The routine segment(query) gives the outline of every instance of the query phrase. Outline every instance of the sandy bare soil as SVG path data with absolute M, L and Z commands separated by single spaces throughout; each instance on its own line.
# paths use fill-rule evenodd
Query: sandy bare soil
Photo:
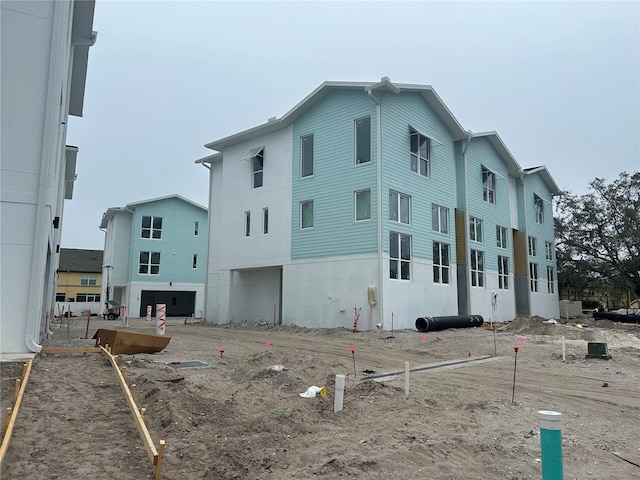
M 138 385 L 138 406 L 148 408 L 147 422 L 153 441 L 166 440 L 163 479 L 390 479 L 540 479 L 541 471 L 537 410 L 554 410 L 562 413 L 565 479 L 640 479 L 640 451 L 640 340 L 634 325 L 582 319 L 583 329 L 573 322 L 551 326 L 538 318 L 518 319 L 495 332 L 498 357 L 487 362 L 450 368 L 415 371 L 410 376 L 410 396 L 405 396 L 403 375 L 384 382 L 364 381 L 365 376 L 403 370 L 407 361 L 412 369 L 436 362 L 473 359 L 494 353 L 494 335 L 489 329 L 477 328 L 424 333 L 409 331 L 352 333 L 347 329 L 312 330 L 298 327 L 242 325 L 183 325 L 183 318 L 168 320 L 167 334 L 173 337 L 163 353 L 120 356 L 120 365 L 127 365 L 127 381 Z M 112 368 L 102 354 L 37 356 L 1 476 L 5 479 L 152 479 L 153 471 Z M 93 345 L 95 341 L 84 339 L 86 321 L 73 318 L 68 339 L 65 325 L 45 344 L 51 346 Z M 21 365 L 3 364 L 2 369 L 2 409 L 9 405 Z M 586 359 L 587 341 L 606 341 L 612 360 Z M 343 411 L 334 414 L 335 374 L 347 375 Z M 171 369 L 170 361 L 203 360 L 208 368 Z M 99 328 L 122 328 L 122 321 L 91 320 L 90 337 Z M 131 319 L 129 329 L 153 334 L 155 325 L 142 319 Z M 310 386 L 326 386 L 328 397 L 304 398 L 298 396 Z M 517 360 L 515 403 L 511 403 L 514 371 L 514 344 L 520 347 Z M 562 360 L 562 336 L 566 337 L 566 362 Z M 284 372 L 269 370 L 272 365 L 284 365 Z

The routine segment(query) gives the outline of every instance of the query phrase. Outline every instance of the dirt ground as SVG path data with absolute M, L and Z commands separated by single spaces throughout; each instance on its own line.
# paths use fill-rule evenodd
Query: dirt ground
M 120 357 L 120 365 L 127 366 L 127 382 L 137 384 L 137 406 L 148 408 L 147 423 L 153 442 L 167 441 L 161 478 L 168 480 L 201 479 L 439 479 L 541 479 L 540 444 L 537 410 L 554 410 L 562 413 L 564 479 L 640 479 L 640 337 L 635 325 L 584 319 L 553 326 L 536 317 L 516 319 L 494 333 L 485 327 L 423 333 L 410 331 L 352 333 L 349 329 L 308 329 L 299 327 L 256 325 L 183 325 L 184 318 L 169 318 L 166 333 L 172 337 L 164 352 Z M 1 479 L 111 479 L 127 480 L 152 479 L 154 473 L 111 365 L 101 354 L 37 356 L 1 474 Z M 411 372 L 408 397 L 403 374 L 386 381 L 370 381 L 364 377 L 403 370 L 407 361 L 412 369 L 442 361 L 476 359 L 494 354 L 487 362 Z M 56 327 L 46 346 L 94 345 L 85 336 L 86 320 L 72 319 L 67 341 L 67 329 Z M 2 410 L 9 406 L 21 365 L 2 364 Z M 612 360 L 586 359 L 587 341 L 606 341 Z M 343 411 L 334 414 L 335 374 L 346 374 Z M 152 334 L 156 325 L 143 319 L 131 319 L 129 329 Z M 91 319 L 90 336 L 99 328 L 122 328 L 122 322 Z M 326 386 L 327 397 L 301 398 L 309 386 Z M 171 361 L 204 361 L 208 367 L 173 369 Z M 513 347 L 518 346 L 515 399 L 512 404 L 515 359 Z M 562 358 L 562 336 L 566 338 L 566 362 Z M 275 365 L 285 366 L 281 373 L 268 368 Z

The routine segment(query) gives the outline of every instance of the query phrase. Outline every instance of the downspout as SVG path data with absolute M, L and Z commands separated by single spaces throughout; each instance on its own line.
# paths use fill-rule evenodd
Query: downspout
M 212 172 L 211 167 L 203 162 L 199 162 L 202 166 L 209 170 L 209 198 L 207 212 L 207 239 L 205 265 L 205 282 L 204 291 L 203 308 L 202 321 L 206 323 L 207 301 L 208 297 L 209 261 L 209 243 L 211 235 L 210 234 L 210 222 L 211 200 Z M 280 303 L 280 309 L 282 304 Z
M 520 172 L 520 180 L 522 184 L 522 209 L 524 225 L 523 226 L 524 238 L 525 262 L 525 289 L 527 301 L 526 309 L 527 308 L 526 314 L 530 316 L 531 309 L 532 295 L 530 283 L 531 282 L 530 273 L 529 259 L 528 236 L 527 206 L 526 184 L 524 180 L 525 173 L 522 169 Z M 514 275 L 515 273 L 515 265 L 514 267 Z
M 473 137 L 473 132 L 467 129 L 466 134 L 466 143 L 463 148 L 462 154 L 463 160 L 464 196 L 464 208 L 465 236 L 464 240 L 465 250 L 465 257 L 467 264 L 465 270 L 465 277 L 466 285 L 465 289 L 466 293 L 466 314 L 471 314 L 470 310 L 471 300 L 470 302 L 471 288 L 471 266 L 470 262 L 471 258 L 470 249 L 470 232 L 468 231 L 469 225 L 469 205 L 468 198 L 469 194 L 468 189 L 467 163 L 466 154 Z
M 367 94 L 376 105 L 376 115 L 377 119 L 376 126 L 376 159 L 377 163 L 376 167 L 377 183 L 377 232 L 378 254 L 378 291 L 377 300 L 379 305 L 380 325 L 384 322 L 383 316 L 384 298 L 383 294 L 384 284 L 384 268 L 382 242 L 382 171 L 381 148 L 381 106 L 380 102 L 373 94 L 372 89 L 367 89 Z

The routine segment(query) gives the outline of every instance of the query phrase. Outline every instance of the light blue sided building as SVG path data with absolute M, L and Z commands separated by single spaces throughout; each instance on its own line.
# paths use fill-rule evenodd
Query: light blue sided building
M 105 231 L 105 245 L 103 261 L 102 288 L 103 308 L 108 308 L 109 301 L 127 306 L 129 317 L 146 317 L 147 306 L 151 306 L 155 317 L 155 304 L 166 304 L 166 316 L 204 316 L 207 241 L 206 237 L 208 216 L 207 209 L 179 195 L 165 197 L 130 203 L 123 207 L 109 208 L 103 215 L 100 227 Z
M 312 327 L 351 327 L 359 314 L 358 329 L 413 328 L 417 317 L 478 314 L 489 320 L 495 306 L 496 321 L 510 320 L 519 314 L 553 317 L 558 315 L 552 200 L 560 192 L 545 167 L 522 169 L 495 131 L 475 134 L 464 129 L 430 86 L 395 84 L 385 77 L 379 83 L 325 82 L 282 117 L 205 145 L 219 152 L 196 161 L 210 170 L 210 213 L 205 320 L 218 323 L 263 321 Z

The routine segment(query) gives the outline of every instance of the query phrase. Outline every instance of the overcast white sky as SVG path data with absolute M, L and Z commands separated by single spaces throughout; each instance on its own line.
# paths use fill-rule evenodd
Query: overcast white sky
M 65 202 L 62 248 L 103 249 L 105 236 L 97 227 L 106 208 L 177 193 L 206 207 L 208 203 L 208 171 L 193 161 L 211 153 L 204 144 L 265 122 L 269 117 L 282 115 L 324 81 L 378 81 L 384 75 L 397 83 L 431 84 L 466 130 L 478 131 L 496 130 L 522 167 L 546 165 L 560 188 L 582 195 L 593 178 L 615 179 L 621 171 L 640 170 L 640 2 L 618 2 L 321 2 L 115 1 L 97 0 L 94 21 L 99 40 L 90 50 L 83 119 L 71 117 L 67 143 L 80 147 L 73 200 Z

